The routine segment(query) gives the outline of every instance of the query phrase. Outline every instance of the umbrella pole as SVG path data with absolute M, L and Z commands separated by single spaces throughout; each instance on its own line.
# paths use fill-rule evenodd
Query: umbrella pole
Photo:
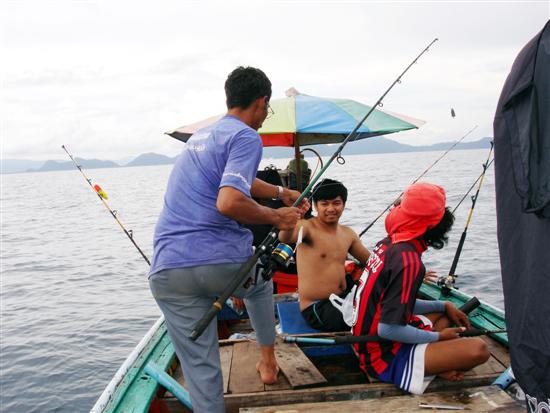
M 301 192 L 302 192 L 302 173 L 301 168 L 300 149 L 299 140 L 297 136 L 295 134 L 294 138 L 295 158 L 296 166 L 296 170 L 297 190 Z

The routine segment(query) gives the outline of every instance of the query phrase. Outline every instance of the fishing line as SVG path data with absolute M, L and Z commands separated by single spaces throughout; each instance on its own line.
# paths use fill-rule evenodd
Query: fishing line
M 486 172 L 489 166 L 494 144 L 491 140 L 491 144 L 486 162 L 482 164 L 483 170 L 481 175 L 479 181 L 476 193 L 471 198 L 472 204 L 467 219 L 466 224 L 461 236 L 452 264 L 447 277 L 441 277 L 437 283 L 440 287 L 443 295 L 448 295 L 451 289 L 454 288 L 457 276 L 455 273 L 461 253 L 466 237 L 468 228 L 470 224 L 475 206 L 483 183 Z
M 87 177 L 83 170 L 81 165 L 79 165 L 63 144 L 62 147 L 70 158 L 76 167 L 81 173 L 91 188 L 119 225 L 120 227 L 135 247 L 139 252 L 148 265 L 151 265 L 149 259 L 139 247 L 136 243 L 133 237 L 133 230 L 127 230 L 123 224 L 118 217 L 117 211 L 110 208 L 106 201 L 107 197 L 106 193 L 103 191 L 99 185 L 93 185 L 92 180 Z
M 226 300 L 233 295 L 234 291 L 243 284 L 258 261 L 261 255 L 270 254 L 275 244 L 278 240 L 278 229 L 273 227 L 268 235 L 257 248 L 255 252 L 240 268 L 217 300 L 215 300 L 210 308 L 196 324 L 190 336 L 191 341 L 198 338 L 221 309 Z M 341 152 L 347 143 L 356 139 L 359 135 L 358 130 L 375 109 L 377 107 L 382 106 L 382 100 L 397 83 L 401 83 L 401 78 L 410 68 L 438 39 L 436 38 L 413 60 L 380 97 L 376 103 L 358 123 L 340 145 L 324 167 L 319 172 L 310 182 L 292 206 L 296 207 L 301 204 L 318 180 L 335 159 L 340 156 Z
M 477 125 L 469 131 L 451 146 L 422 173 L 416 179 L 412 181 L 410 185 L 414 184 L 420 179 L 433 167 L 444 157 L 453 149 L 464 139 L 475 130 L 478 126 Z M 404 193 L 403 191 L 375 218 L 359 235 L 360 238 L 384 215 L 385 211 L 386 212 L 397 202 Z
M 313 149 L 309 148 L 303 148 L 300 153 L 304 154 L 302 153 L 305 151 L 310 151 L 314 153 L 317 157 L 317 163 L 315 168 L 311 174 L 311 175 L 315 176 L 316 173 L 319 166 L 322 168 L 324 167 L 322 158 L 318 152 Z

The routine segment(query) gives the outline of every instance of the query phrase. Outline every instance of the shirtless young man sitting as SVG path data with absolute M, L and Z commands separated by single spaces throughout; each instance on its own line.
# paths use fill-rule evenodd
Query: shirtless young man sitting
M 360 240 L 357 234 L 350 228 L 339 224 L 339 220 L 343 212 L 347 198 L 347 188 L 340 182 L 329 179 L 323 179 L 313 190 L 313 204 L 318 215 L 308 220 L 299 220 L 294 230 L 280 231 L 279 238 L 281 242 L 290 243 L 297 242 L 298 291 L 300 299 L 300 309 L 304 318 L 310 326 L 316 329 L 326 331 L 345 331 L 351 328 L 344 322 L 342 314 L 329 300 L 329 296 L 333 293 L 343 298 L 349 293 L 354 284 L 350 276 L 346 276 L 344 267 L 348 252 L 361 263 L 367 263 L 370 253 Z

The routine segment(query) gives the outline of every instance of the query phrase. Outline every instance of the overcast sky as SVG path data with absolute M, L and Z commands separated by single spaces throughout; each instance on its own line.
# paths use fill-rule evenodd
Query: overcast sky
M 353 1 L 173 1 L 50 1 L 3 0 L 0 7 L 2 53 L 1 130 L 3 158 L 36 159 L 65 159 L 60 145 L 65 144 L 76 156 L 118 160 L 150 151 L 174 156 L 182 146 L 163 132 L 225 111 L 223 85 L 228 73 L 239 64 L 261 67 L 273 82 L 273 98 L 281 97 L 291 85 L 303 93 L 329 97 L 352 98 L 372 105 L 394 79 L 435 36 L 440 39 L 386 98 L 384 108 L 427 121 L 420 130 L 388 136 L 401 142 L 418 145 L 457 139 L 476 124 L 480 127 L 469 137 L 469 141 L 492 135 L 492 119 L 501 88 L 517 53 L 543 26 L 550 17 L 550 1 L 493 2 L 419 1 L 379 2 Z M 451 106 L 456 112 L 456 119 L 450 116 Z

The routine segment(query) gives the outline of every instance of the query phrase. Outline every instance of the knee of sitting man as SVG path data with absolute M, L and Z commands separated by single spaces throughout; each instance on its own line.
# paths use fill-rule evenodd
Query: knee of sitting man
M 490 353 L 487 345 L 485 341 L 480 339 L 476 338 L 471 340 L 473 341 L 472 345 L 472 355 L 475 360 L 477 364 L 481 364 L 487 361 L 490 357 Z

